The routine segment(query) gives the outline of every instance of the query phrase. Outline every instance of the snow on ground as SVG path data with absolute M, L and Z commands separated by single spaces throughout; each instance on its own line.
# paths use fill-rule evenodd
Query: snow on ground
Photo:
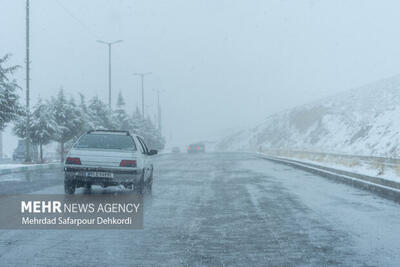
M 0 170 L 9 169 L 13 169 L 25 167 L 32 167 L 41 166 L 52 165 L 56 163 L 59 163 L 59 160 L 53 160 L 46 163 L 9 163 L 1 163 L 0 161 Z
M 280 149 L 325 152 L 344 154 L 391 157 L 400 157 L 400 121 L 395 118 L 400 117 L 400 75 L 386 79 L 354 89 L 314 102 L 270 115 L 259 125 L 245 129 L 238 129 L 220 139 L 217 146 L 220 151 L 245 150 L 257 151 L 261 147 L 265 149 Z
M 17 164 L 0 164 L 0 169 L 12 169 L 22 167 L 32 166 L 36 164 L 19 164 L 15 163 Z

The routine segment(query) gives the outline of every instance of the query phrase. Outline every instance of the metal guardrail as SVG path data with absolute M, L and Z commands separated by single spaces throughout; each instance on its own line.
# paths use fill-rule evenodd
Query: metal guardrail
M 351 172 L 327 167 L 316 164 L 283 158 L 272 156 L 265 154 L 258 154 L 264 159 L 298 168 L 318 175 L 330 179 L 341 182 L 363 189 L 370 191 L 379 195 L 384 198 L 393 200 L 400 203 L 400 183 L 388 180 L 383 179 L 378 177 L 369 176 Z
M 389 162 L 396 163 L 400 162 L 400 158 L 392 157 L 375 156 L 367 155 L 346 154 L 344 153 L 324 152 L 315 151 L 299 150 L 286 150 L 282 149 L 280 150 L 266 150 L 262 152 L 267 153 L 271 153 L 275 154 L 284 153 L 301 153 L 313 155 L 332 156 L 337 156 L 351 158 L 355 158 L 371 160 L 374 159 L 374 160 L 378 159 L 383 160 Z
M 375 165 L 382 165 L 384 169 L 385 167 L 395 169 L 400 175 L 400 158 L 389 157 L 373 156 L 359 155 L 355 155 L 335 153 L 318 152 L 312 151 L 290 150 L 267 150 L 261 152 L 273 156 L 293 158 L 303 160 L 301 159 L 316 161 L 323 163 L 330 163 L 333 161 L 337 160 L 339 161 L 344 159 L 351 160 L 356 160 L 366 164 Z

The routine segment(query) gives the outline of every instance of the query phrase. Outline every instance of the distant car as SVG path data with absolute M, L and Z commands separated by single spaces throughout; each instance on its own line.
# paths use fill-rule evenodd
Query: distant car
M 205 145 L 202 143 L 197 143 L 195 144 L 190 144 L 188 147 L 187 152 L 190 153 L 201 153 L 205 152 Z
M 173 147 L 172 149 L 172 153 L 174 153 L 175 154 L 180 153 L 180 148 L 178 147 Z
M 12 157 L 14 161 L 21 160 L 25 160 L 26 150 L 26 141 L 22 139 L 18 139 L 18 144 L 13 153 Z M 39 156 L 38 153 L 38 146 L 34 144 L 30 144 L 30 154 L 31 158 L 33 161 L 37 161 Z
M 127 131 L 93 130 L 81 136 L 68 153 L 64 166 L 65 177 L 64 184 L 65 193 L 69 194 L 73 194 L 78 187 L 89 187 L 92 185 L 99 185 L 103 187 L 118 185 L 122 185 L 128 188 L 134 188 L 141 194 L 145 186 L 151 189 L 153 181 L 153 166 L 151 156 L 157 154 L 157 150 L 149 150 L 142 137 L 132 134 Z

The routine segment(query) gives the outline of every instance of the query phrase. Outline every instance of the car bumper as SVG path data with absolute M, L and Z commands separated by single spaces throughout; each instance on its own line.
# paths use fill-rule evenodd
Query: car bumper
M 77 183 L 99 185 L 106 186 L 124 184 L 132 184 L 139 182 L 141 174 L 142 173 L 135 169 L 126 170 L 101 168 L 85 167 L 76 168 L 72 167 L 64 167 L 65 179 L 75 180 Z M 89 172 L 111 173 L 113 178 L 87 176 L 86 173 Z

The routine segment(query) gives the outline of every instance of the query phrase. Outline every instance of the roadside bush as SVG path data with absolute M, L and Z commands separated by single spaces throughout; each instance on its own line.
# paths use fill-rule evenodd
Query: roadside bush
M 381 159 L 377 159 L 371 162 L 373 163 L 371 164 L 373 168 L 377 170 L 377 175 L 383 175 L 385 172 L 385 165 L 383 160 Z

